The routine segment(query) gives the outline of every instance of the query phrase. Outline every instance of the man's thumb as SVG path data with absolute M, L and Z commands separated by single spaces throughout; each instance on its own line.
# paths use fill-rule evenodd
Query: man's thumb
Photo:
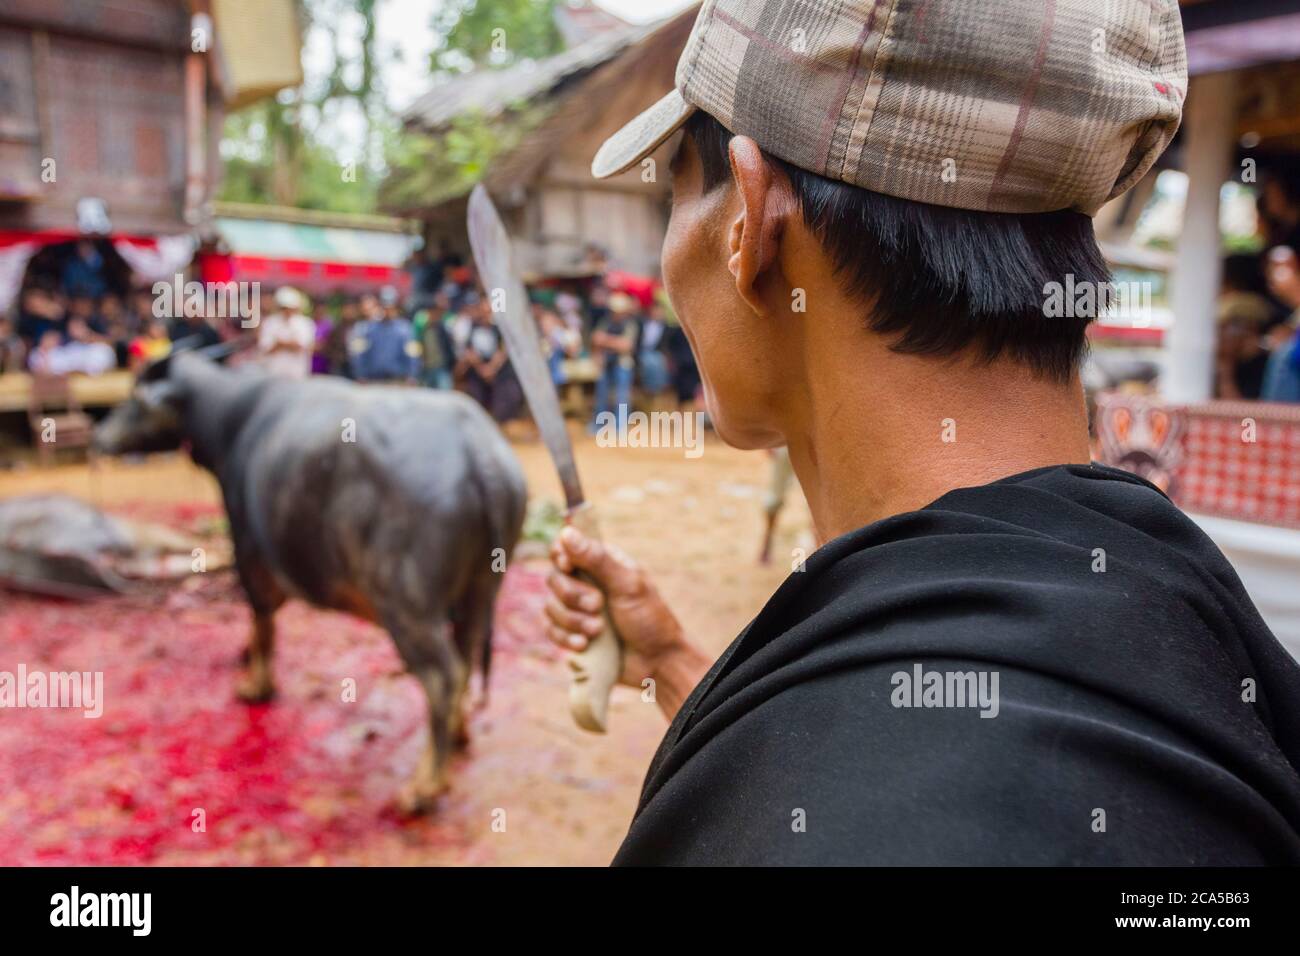
M 598 540 L 584 535 L 573 527 L 565 527 L 560 535 L 571 560 L 575 567 L 587 572 L 605 590 L 617 589 L 628 586 L 627 582 L 632 570 L 624 556 L 616 550 L 608 547 Z

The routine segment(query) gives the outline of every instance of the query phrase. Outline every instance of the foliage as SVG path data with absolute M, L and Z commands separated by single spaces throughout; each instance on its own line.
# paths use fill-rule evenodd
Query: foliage
M 492 159 L 511 148 L 546 115 L 541 108 L 521 105 L 498 119 L 466 114 L 436 137 L 402 129 L 385 102 L 380 53 L 376 44 L 377 15 L 401 15 L 384 0 L 298 0 L 304 31 L 324 32 L 332 55 L 328 70 L 296 88 L 227 116 L 222 143 L 225 172 L 219 199 L 343 212 L 372 212 L 379 205 L 393 210 L 425 206 L 465 193 L 481 179 Z M 442 75 L 503 67 L 521 59 L 544 57 L 564 48 L 553 13 L 559 0 L 446 0 L 434 14 L 432 27 L 439 39 L 431 56 L 431 68 Z M 340 111 L 358 110 L 364 129 L 359 161 L 346 165 L 327 141 L 327 127 Z M 360 39 L 355 52 L 344 54 L 341 32 L 359 17 Z
M 377 13 L 381 0 L 300 0 L 298 7 L 304 31 L 321 30 L 327 34 L 333 55 L 327 75 L 227 116 L 222 140 L 225 174 L 218 198 L 230 201 L 281 205 L 340 212 L 372 212 L 382 169 L 383 139 L 395 124 L 383 101 L 375 42 Z M 360 161 L 344 163 L 319 135 L 327 105 L 352 102 L 360 111 L 365 126 Z M 360 53 L 350 58 L 341 53 L 339 27 L 344 14 L 354 12 L 361 17 Z
M 297 104 L 272 98 L 227 117 L 225 133 L 225 171 L 219 198 L 226 201 L 284 205 L 335 212 L 368 212 L 373 210 L 380 177 L 363 163 L 343 165 L 331 150 L 302 129 L 296 118 Z
M 564 509 L 552 499 L 541 499 L 531 503 L 527 510 L 522 533 L 523 540 L 539 542 L 548 546 L 558 536 L 565 523 Z
M 564 45 L 553 14 L 558 0 L 448 0 L 434 16 L 433 29 L 442 40 L 431 56 L 431 69 L 435 72 L 463 72 L 474 66 L 501 67 L 523 58 L 541 58 L 561 51 Z
M 466 193 L 483 178 L 494 158 L 514 148 L 548 113 L 545 107 L 519 103 L 493 119 L 472 111 L 460 115 L 435 136 L 406 129 L 386 157 L 390 175 L 380 190 L 379 201 L 385 208 L 399 210 L 430 206 Z M 433 29 L 442 39 L 430 59 L 434 73 L 453 74 L 475 69 L 499 69 L 523 59 L 545 57 L 561 51 L 564 45 L 553 14 L 559 0 L 449 0 L 434 16 Z
M 547 109 L 533 106 L 520 108 L 494 120 L 472 111 L 456 117 L 442 134 L 432 136 L 409 130 L 395 138 L 388 156 L 389 175 L 380 188 L 379 201 L 386 208 L 399 210 L 432 205 L 467 193 L 482 179 L 493 158 L 510 150 L 545 117 Z

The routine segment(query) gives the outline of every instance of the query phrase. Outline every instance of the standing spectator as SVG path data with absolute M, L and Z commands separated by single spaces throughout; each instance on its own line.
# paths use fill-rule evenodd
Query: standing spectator
M 673 386 L 679 408 L 693 406 L 696 402 L 701 379 L 689 341 L 679 322 L 670 316 L 668 327 L 665 332 L 665 351 L 668 356 Z
M 449 331 L 451 336 L 454 354 L 459 362 L 468 346 L 470 336 L 475 324 L 475 319 L 481 299 L 475 290 L 470 290 L 463 293 L 449 325 Z
M 1277 327 L 1269 337 L 1271 351 L 1265 371 L 1261 395 L 1262 400 L 1281 402 L 1300 402 L 1300 307 L 1300 262 L 1295 251 L 1288 247 L 1278 247 L 1269 252 L 1268 283 L 1271 291 L 1292 313 L 1290 319 Z
M 88 297 L 93 301 L 104 295 L 108 290 L 108 283 L 105 274 L 105 262 L 95 242 L 84 239 L 77 242 L 72 256 L 64 264 L 61 275 L 63 290 L 70 297 Z
M 413 382 L 420 372 L 420 347 L 415 340 L 411 323 L 401 315 L 393 301 L 381 307 L 374 295 L 368 294 L 362 297 L 363 321 L 357 325 L 349 344 L 353 376 L 359 382 Z
M 669 376 L 667 360 L 663 351 L 667 326 L 664 307 L 658 303 L 653 303 L 650 309 L 649 315 L 641 326 L 637 346 L 637 364 L 639 384 L 646 394 L 653 396 L 657 395 L 667 389 Z
M 539 304 L 534 306 L 534 311 L 545 350 L 553 384 L 560 386 L 566 384 L 568 380 L 565 370 L 565 362 L 580 355 L 582 348 L 581 332 L 567 326 L 562 318 L 555 312 Z
M 431 308 L 422 309 L 417 313 L 413 325 L 414 334 L 421 347 L 423 369 L 421 375 L 421 382 L 428 387 L 443 389 L 452 389 L 455 358 L 452 339 L 447 326 L 452 317 L 447 292 L 440 290 L 434 294 Z
M 424 309 L 433 305 L 436 296 L 443 283 L 445 271 L 444 256 L 441 249 L 436 256 L 430 256 L 428 249 L 423 247 L 413 253 L 406 267 L 412 278 L 412 294 L 416 309 Z
M 1224 258 L 1222 284 L 1218 304 L 1218 332 L 1216 350 L 1216 397 L 1230 400 L 1259 398 L 1268 357 L 1266 336 L 1285 316 L 1264 293 L 1266 288 L 1260 258 L 1254 255 L 1236 254 Z
M 281 287 L 275 294 L 276 312 L 262 318 L 258 336 L 258 347 L 264 367 L 274 375 L 287 378 L 306 378 L 310 374 L 312 353 L 315 340 L 315 325 L 303 312 L 303 297 L 298 291 L 289 287 Z
M 510 365 L 503 337 L 494 324 L 488 302 L 477 297 L 469 308 L 472 323 L 466 346 L 457 366 L 457 374 L 463 378 L 465 391 L 485 408 L 500 423 L 516 418 L 522 404 L 522 391 Z
M 603 281 L 596 281 L 591 286 L 588 292 L 585 313 L 585 322 L 583 330 L 584 338 L 589 338 L 593 331 L 608 319 L 611 313 L 610 308 L 610 293 L 608 287 L 604 285 Z
M 613 412 L 621 429 L 630 410 L 632 385 L 635 367 L 635 351 L 638 324 L 633 316 L 636 309 L 636 301 L 624 293 L 617 293 L 609 297 L 609 315 L 594 328 L 591 339 L 593 352 L 600 366 L 595 395 L 596 415 L 591 427 L 595 432 L 602 412 Z
M 400 305 L 400 296 L 396 288 L 390 285 L 386 285 L 380 291 L 380 303 L 387 318 L 403 318 Z
M 319 302 L 314 306 L 313 317 L 315 333 L 314 348 L 312 356 L 311 369 L 312 374 L 328 374 L 330 370 L 330 360 L 328 350 L 328 344 L 335 322 L 324 302 Z
M 366 292 L 358 298 L 358 318 L 349 333 L 347 341 L 349 378 L 359 380 L 363 362 L 362 353 L 369 348 L 369 341 L 364 333 L 371 324 L 380 322 L 383 315 L 378 298 L 374 293 Z
M 350 341 L 359 318 L 359 307 L 356 299 L 348 298 L 341 304 L 337 319 L 332 325 L 324 346 L 329 374 L 350 378 L 352 374 L 348 350 Z

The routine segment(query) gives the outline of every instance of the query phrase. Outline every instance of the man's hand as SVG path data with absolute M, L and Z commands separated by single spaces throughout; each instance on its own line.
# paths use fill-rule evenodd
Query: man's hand
M 712 663 L 684 635 L 680 624 L 639 565 L 617 549 L 591 539 L 566 526 L 551 548 L 552 571 L 546 580 L 551 593 L 545 608 L 548 638 L 567 651 L 580 651 L 603 630 L 605 605 L 624 645 L 622 684 L 640 688 L 647 677 L 655 681 L 655 700 L 670 719 Z M 572 576 L 575 570 L 585 571 L 599 584 L 597 588 Z

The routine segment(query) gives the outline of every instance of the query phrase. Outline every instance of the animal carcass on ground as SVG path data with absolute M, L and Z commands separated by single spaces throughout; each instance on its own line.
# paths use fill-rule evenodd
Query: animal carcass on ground
M 488 414 L 460 393 L 415 388 L 360 386 L 324 376 L 300 381 L 275 379 L 253 369 L 228 370 L 196 352 L 179 351 L 144 371 L 129 401 L 115 410 L 96 430 L 95 445 L 107 454 L 175 449 L 187 443 L 195 461 L 217 476 L 228 513 L 238 574 L 253 613 L 247 673 L 238 693 L 248 701 L 266 700 L 273 692 L 271 665 L 275 611 L 290 597 L 355 614 L 387 628 L 407 668 L 425 689 L 430 713 L 430 738 L 414 777 L 398 799 L 408 812 L 429 809 L 446 784 L 445 769 L 450 746 L 463 738 L 465 695 L 471 669 L 479 668 L 486 689 L 494 604 L 506 562 L 520 535 L 526 502 L 524 478 L 516 457 Z

